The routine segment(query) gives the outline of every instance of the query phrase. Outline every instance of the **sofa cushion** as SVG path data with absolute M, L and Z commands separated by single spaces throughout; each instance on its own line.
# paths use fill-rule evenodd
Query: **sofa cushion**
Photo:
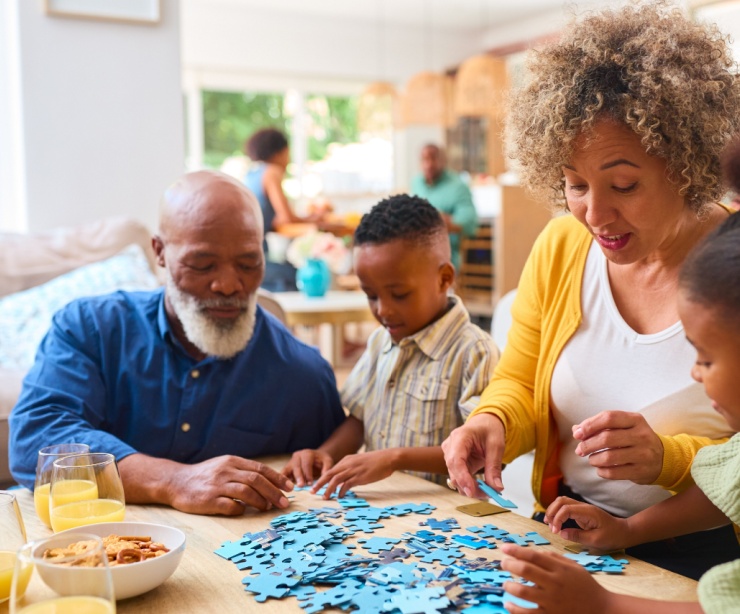
M 74 227 L 62 228 L 30 234 L 0 233 L 0 298 L 47 282 L 61 275 L 88 264 L 109 258 L 131 244 L 138 244 L 144 249 L 152 271 L 156 270 L 155 258 L 151 246 L 151 234 L 143 224 L 130 218 L 116 217 L 89 223 Z
M 140 245 L 130 245 L 120 253 L 108 259 L 81 267 L 41 285 L 0 299 L 0 367 L 27 370 L 33 363 L 37 347 L 50 325 L 53 314 L 69 302 L 81 297 L 105 294 L 118 290 L 143 290 L 157 288 L 158 282 L 151 270 L 147 258 Z

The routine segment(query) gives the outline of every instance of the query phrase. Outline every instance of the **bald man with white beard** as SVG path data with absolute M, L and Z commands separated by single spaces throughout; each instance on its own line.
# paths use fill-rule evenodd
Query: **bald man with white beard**
M 294 487 L 289 480 L 252 458 L 319 446 L 344 419 L 332 371 L 316 350 L 297 341 L 283 325 L 257 305 L 256 294 L 264 272 L 262 216 L 254 196 L 240 183 L 221 173 L 201 171 L 185 175 L 164 193 L 158 233 L 151 239 L 158 263 L 166 271 L 166 288 L 150 292 L 122 292 L 74 301 L 56 314 L 10 418 L 10 467 L 18 483 L 33 487 L 37 450 L 52 443 L 75 442 L 90 444 L 91 449 L 116 455 L 128 503 L 164 503 L 189 513 L 239 515 L 249 506 L 262 510 L 289 505 L 283 493 Z

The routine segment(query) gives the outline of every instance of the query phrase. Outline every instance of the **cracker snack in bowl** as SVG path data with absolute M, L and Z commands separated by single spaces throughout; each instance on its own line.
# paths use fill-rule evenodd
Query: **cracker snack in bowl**
M 149 523 L 125 522 L 90 524 L 78 529 L 72 529 L 58 533 L 55 537 L 67 537 L 69 541 L 56 543 L 63 547 L 72 546 L 79 548 L 84 547 L 84 543 L 80 544 L 73 536 L 82 532 L 92 533 L 101 537 L 105 546 L 114 586 L 115 598 L 119 600 L 140 595 L 159 586 L 174 573 L 184 553 L 186 541 L 185 534 L 177 528 Z

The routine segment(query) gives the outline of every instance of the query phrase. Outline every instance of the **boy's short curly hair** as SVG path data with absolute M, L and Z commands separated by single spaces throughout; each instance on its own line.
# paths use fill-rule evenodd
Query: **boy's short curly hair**
M 720 156 L 724 146 L 740 127 L 740 84 L 734 75 L 735 65 L 726 40 L 716 27 L 693 23 L 676 8 L 665 2 L 643 3 L 591 14 L 568 28 L 559 41 L 533 53 L 528 64 L 531 79 L 511 98 L 507 130 L 508 154 L 519 162 L 521 180 L 526 186 L 561 207 L 565 206 L 562 167 L 572 156 L 574 140 L 591 129 L 598 120 L 609 119 L 625 124 L 635 132 L 648 152 L 666 160 L 669 177 L 690 207 L 699 214 L 709 202 L 720 199 L 724 192 L 720 171 Z
M 371 210 L 362 217 L 354 235 L 354 244 L 357 246 L 365 244 L 384 244 L 396 239 L 401 239 L 414 243 L 428 243 L 440 236 L 447 236 L 446 226 L 439 212 L 426 199 L 401 193 L 382 200 L 373 206 Z
M 279 130 L 274 128 L 263 128 L 254 133 L 247 141 L 245 145 L 245 153 L 254 161 L 261 161 L 265 162 L 269 161 L 272 156 L 284 150 L 288 145 L 287 137 Z

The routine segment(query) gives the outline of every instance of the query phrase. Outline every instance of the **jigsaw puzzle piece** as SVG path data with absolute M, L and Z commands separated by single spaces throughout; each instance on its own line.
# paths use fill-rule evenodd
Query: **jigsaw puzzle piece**
M 420 522 L 419 525 L 427 525 L 430 529 L 445 532 L 449 532 L 455 529 L 460 529 L 459 524 L 455 518 L 449 518 L 442 520 L 437 520 L 433 518 L 428 519 L 428 520 Z
M 299 580 L 279 573 L 262 573 L 257 576 L 246 577 L 241 581 L 245 586 L 245 590 L 255 593 L 255 601 L 262 602 L 269 598 L 274 598 L 278 599 L 284 597 L 292 587 L 298 584 Z
M 505 498 L 482 480 L 478 478 L 477 482 L 481 490 L 499 506 L 509 509 L 517 509 L 517 505 L 511 501 Z
M 453 535 L 451 539 L 467 547 L 476 550 L 483 548 L 494 549 L 497 547 L 495 543 L 490 542 L 486 540 L 467 535 Z
M 396 609 L 400 610 L 402 614 L 436 614 L 450 605 L 450 599 L 443 595 L 445 592 L 443 587 L 427 587 L 423 588 L 408 588 L 397 594 L 387 601 L 384 607 L 386 611 L 391 611 Z
M 363 548 L 374 554 L 378 554 L 382 551 L 388 551 L 393 549 L 393 546 L 401 541 L 401 539 L 377 537 L 367 538 L 359 539 L 358 543 L 363 544 Z

